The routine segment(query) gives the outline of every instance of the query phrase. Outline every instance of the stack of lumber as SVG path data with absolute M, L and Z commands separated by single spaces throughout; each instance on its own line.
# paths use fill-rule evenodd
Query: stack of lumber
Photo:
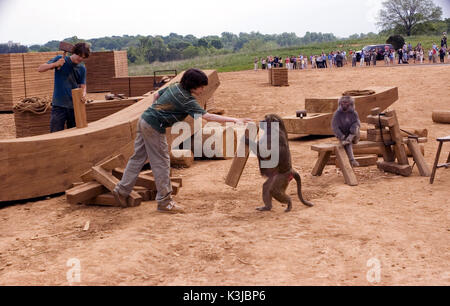
M 38 114 L 28 111 L 20 112 L 14 109 L 14 115 L 16 130 L 16 137 L 19 138 L 41 135 L 50 133 L 50 129 L 51 107 L 49 107 L 45 113 Z M 86 104 L 87 123 L 90 123 L 105 118 L 142 100 L 142 97 L 132 97 L 134 98 L 115 100 L 99 100 L 92 102 Z
M 154 76 L 131 76 L 129 77 L 116 77 L 111 80 L 111 92 L 114 94 L 123 94 L 126 96 L 141 96 L 145 94 L 154 90 L 154 80 L 155 80 Z M 160 83 L 164 76 L 156 76 L 156 83 Z
M 120 204 L 116 202 L 114 197 L 111 193 L 123 175 L 126 161 L 123 155 L 118 155 L 114 157 L 98 164 L 85 173 L 81 176 L 82 182 L 74 184 L 74 187 L 66 191 L 66 198 L 68 203 L 73 204 L 81 204 L 120 207 Z M 139 176 L 135 186 L 128 199 L 127 207 L 135 207 L 140 205 L 144 201 L 155 201 L 157 192 L 155 181 L 151 171 L 143 171 Z M 177 195 L 182 185 L 182 178 L 171 178 L 172 187 L 173 191 L 173 195 Z
M 24 98 L 29 97 L 38 97 L 42 98 L 46 96 L 53 96 L 54 74 L 52 70 L 44 73 L 37 72 L 39 65 L 47 62 L 54 57 L 62 53 L 60 52 L 44 52 L 42 53 L 0 54 L 0 111 L 12 111 L 14 105 Z
M 128 72 L 127 51 L 109 51 L 107 52 L 93 52 L 85 62 L 87 73 L 87 90 L 92 93 L 97 92 L 107 92 L 111 91 L 111 82 L 114 77 L 124 77 L 128 76 Z
M 288 69 L 286 68 L 272 68 L 274 69 L 270 69 L 272 78 L 271 83 L 272 86 L 289 86 L 288 75 Z

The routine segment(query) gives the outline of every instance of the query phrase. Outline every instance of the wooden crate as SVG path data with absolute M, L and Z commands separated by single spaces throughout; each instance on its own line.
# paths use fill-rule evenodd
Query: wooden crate
M 111 82 L 114 77 L 128 77 L 128 72 L 127 51 L 110 51 L 108 52 L 93 52 L 85 62 L 87 73 L 87 91 L 91 93 L 98 92 L 111 92 Z
M 272 71 L 272 80 L 271 84 L 274 86 L 287 86 L 289 85 L 288 78 L 288 69 L 284 68 L 273 68 Z

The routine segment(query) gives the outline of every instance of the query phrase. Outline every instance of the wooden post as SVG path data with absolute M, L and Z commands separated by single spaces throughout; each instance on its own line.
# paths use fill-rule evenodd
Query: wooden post
M 80 88 L 76 89 L 72 89 L 72 96 L 74 111 L 76 123 L 76 127 L 79 128 L 84 128 L 88 126 L 86 111 L 86 105 L 82 100 L 84 89 Z
M 319 157 L 315 166 L 312 172 L 312 175 L 315 176 L 321 176 L 325 167 L 327 164 L 333 152 L 331 151 L 323 151 L 319 152 Z
M 419 146 L 417 140 L 413 139 L 409 139 L 407 142 L 408 147 L 413 156 L 414 160 L 416 163 L 420 172 L 421 176 L 426 177 L 430 177 L 431 175 L 431 171 L 425 160 L 424 156 L 421 154 Z
M 358 182 L 355 174 L 350 164 L 349 159 L 345 150 L 343 146 L 336 146 L 335 151 L 335 153 L 339 167 L 342 171 L 345 179 L 346 184 L 350 185 L 351 186 L 357 186 Z
M 235 157 L 226 179 L 226 185 L 235 188 L 237 187 L 250 154 L 250 146 L 242 141 L 238 143 L 237 150 Z M 245 154 L 242 158 L 238 156 L 240 150 L 239 149 L 243 144 L 245 147 Z M 249 135 L 249 140 L 254 141 L 250 136 L 256 136 L 258 135 L 250 135 L 249 131 L 247 130 L 245 135 Z M 258 133 L 259 126 L 256 125 L 256 129 Z M 251 123 L 247 126 L 251 127 Z
M 119 180 L 107 171 L 102 168 L 98 166 L 96 166 L 92 168 L 94 177 L 97 181 L 107 188 L 108 190 L 112 192 L 119 181 Z M 135 207 L 140 205 L 142 201 L 142 197 L 134 191 L 132 191 L 129 196 L 128 199 L 128 205 L 131 207 Z
M 394 124 L 390 128 L 391 136 L 393 141 L 395 141 L 395 146 L 394 144 L 395 152 L 399 165 L 409 165 L 409 163 L 407 155 L 405 149 L 403 145 L 403 138 L 400 129 L 398 121 L 395 110 L 392 111 L 388 112 L 387 111 L 387 116 L 393 118 L 394 120 Z

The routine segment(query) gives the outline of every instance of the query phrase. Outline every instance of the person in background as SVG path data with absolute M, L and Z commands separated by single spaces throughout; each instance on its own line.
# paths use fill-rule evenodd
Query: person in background
M 86 101 L 86 67 L 82 64 L 90 55 L 90 46 L 85 43 L 79 43 L 74 46 L 71 56 L 64 56 L 59 55 L 52 59 L 46 63 L 39 66 L 38 72 L 42 73 L 54 69 L 54 89 L 52 103 L 52 107 L 50 123 L 50 132 L 52 133 L 64 130 L 66 125 L 68 129 L 76 127 L 75 117 L 72 96 L 72 90 L 78 88 L 83 88 L 83 101 Z

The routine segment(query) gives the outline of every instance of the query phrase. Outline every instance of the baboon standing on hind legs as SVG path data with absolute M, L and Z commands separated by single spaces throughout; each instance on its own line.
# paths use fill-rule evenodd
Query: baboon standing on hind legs
M 284 204 L 288 205 L 286 212 L 292 211 L 292 202 L 290 196 L 286 194 L 286 190 L 291 180 L 296 179 L 298 197 L 303 204 L 309 207 L 315 206 L 313 204 L 305 200 L 302 195 L 301 184 L 301 178 L 298 172 L 292 168 L 292 163 L 288 140 L 288 135 L 282 119 L 276 114 L 266 115 L 263 121 L 268 124 L 262 128 L 266 128 L 264 136 L 257 144 L 252 141 L 246 136 L 245 140 L 252 150 L 256 148 L 258 152 L 254 152 L 258 158 L 261 175 L 268 178 L 263 187 L 263 199 L 265 206 L 257 209 L 260 211 L 270 211 L 272 208 L 272 197 Z M 279 144 L 279 148 L 278 152 L 272 152 L 272 134 L 278 136 Z M 272 153 L 272 155 L 266 157 L 262 157 L 261 143 L 266 143 L 267 151 Z M 271 167 L 269 161 L 273 161 L 274 153 L 278 155 L 278 160 L 276 164 Z

